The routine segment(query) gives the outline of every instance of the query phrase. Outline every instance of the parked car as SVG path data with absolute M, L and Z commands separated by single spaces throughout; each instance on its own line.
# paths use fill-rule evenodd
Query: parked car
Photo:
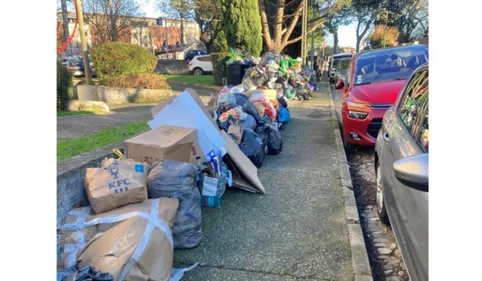
M 353 54 L 349 53 L 345 53 L 343 54 L 338 54 L 334 55 L 330 61 L 329 68 L 328 67 L 329 81 L 330 85 L 335 85 L 336 81 L 340 79 L 345 79 L 348 71 L 349 64 L 353 56 Z
M 213 69 L 212 63 L 212 59 L 211 55 L 201 55 L 193 58 L 188 64 L 189 70 L 193 75 L 201 75 L 209 73 L 212 73 Z
M 428 47 L 423 45 L 413 45 L 400 47 L 372 50 L 354 55 L 350 63 L 349 70 L 345 79 L 339 79 L 335 87 L 341 91 L 341 121 L 345 145 L 349 148 L 351 145 L 374 146 L 382 123 L 383 117 L 387 109 L 391 107 L 396 100 L 406 80 L 416 68 L 428 62 Z
M 64 66 L 65 64 L 71 72 L 74 77 L 84 77 L 85 75 L 85 68 L 83 60 L 84 59 L 80 56 L 72 56 L 70 57 L 64 58 L 63 62 Z M 89 55 L 90 66 L 92 77 L 96 77 L 96 71 L 92 62 L 91 56 Z
M 429 192 L 428 194 L 429 130 L 429 69 L 427 63 L 416 70 L 405 85 L 396 104 L 385 113 L 381 129 L 377 139 L 375 151 L 376 184 L 377 194 L 376 198 L 379 217 L 382 222 L 391 224 L 409 274 L 412 281 L 423 281 L 428 280 L 428 224 Z
M 192 60 L 195 56 L 202 55 L 206 55 L 207 53 L 206 51 L 202 50 L 190 50 L 185 54 L 184 59 L 184 60 L 188 61 Z

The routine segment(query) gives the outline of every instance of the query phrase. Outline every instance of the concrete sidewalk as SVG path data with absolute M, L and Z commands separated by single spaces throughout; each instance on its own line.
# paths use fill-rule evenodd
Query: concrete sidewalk
M 315 93 L 315 97 L 309 101 L 291 101 L 289 104 L 292 120 L 282 131 L 284 143 L 282 155 L 268 156 L 258 174 L 267 192 L 265 195 L 253 194 L 229 188 L 224 196 L 221 209 L 203 209 L 203 228 L 205 236 L 202 243 L 193 249 L 175 250 L 174 267 L 185 267 L 199 261 L 201 266 L 185 274 L 183 280 L 201 281 L 248 280 L 355 280 L 355 266 L 352 262 L 352 253 L 346 216 L 337 146 L 334 128 L 335 121 L 331 112 L 328 87 L 324 86 L 321 93 Z M 362 278 L 356 280 L 372 280 Z

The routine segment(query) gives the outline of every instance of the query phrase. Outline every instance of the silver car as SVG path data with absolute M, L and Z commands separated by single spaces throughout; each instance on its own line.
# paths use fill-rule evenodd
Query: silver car
M 385 113 L 381 129 L 378 135 L 375 150 L 375 159 L 377 194 L 377 209 L 381 221 L 391 225 L 400 248 L 402 256 L 412 281 L 423 281 L 428 280 L 428 218 L 429 198 L 428 189 L 429 109 L 428 105 L 429 97 L 429 71 L 427 63 L 415 70 L 400 93 L 397 102 Z

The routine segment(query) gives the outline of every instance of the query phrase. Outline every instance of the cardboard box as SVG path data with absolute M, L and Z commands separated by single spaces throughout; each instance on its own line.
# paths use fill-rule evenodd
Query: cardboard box
M 97 215 L 93 215 L 89 212 L 84 212 L 85 208 L 71 210 L 60 229 L 62 236 L 60 243 L 63 250 L 63 256 L 72 256 L 78 270 L 90 265 L 103 272 L 108 272 L 114 275 L 114 280 L 120 280 L 125 274 L 125 280 L 169 280 L 172 267 L 173 256 L 172 235 L 171 231 L 179 204 L 178 199 L 166 198 L 145 200 L 141 203 L 129 205 Z M 96 230 L 96 235 L 92 237 L 82 237 L 78 235 L 74 236 L 73 233 L 83 233 L 85 229 Z M 135 251 L 139 251 L 135 254 L 136 259 L 134 263 L 129 263 L 132 259 Z M 70 237 L 68 243 L 65 237 Z
M 198 164 L 196 157 L 200 157 L 201 161 L 206 160 L 197 142 L 198 136 L 196 129 L 163 125 L 156 129 L 147 132 L 132 138 L 125 141 L 126 157 L 138 161 L 145 162 L 151 164 L 164 159 L 191 163 L 197 166 Z
M 204 147 L 208 150 L 212 147 L 225 150 L 227 154 L 223 159 L 233 173 L 233 186 L 247 191 L 265 193 L 264 188 L 257 175 L 257 169 L 239 148 L 239 147 L 226 132 L 220 131 L 215 120 L 210 115 L 207 108 L 198 95 L 193 89 L 188 88 L 179 96 L 163 102 L 152 109 L 153 119 L 147 123 L 152 128 L 156 128 L 167 123 L 174 126 L 186 126 L 190 125 L 198 130 L 198 139 L 204 154 L 205 152 Z M 172 114 L 176 115 L 175 119 Z M 165 117 L 170 116 L 170 118 Z
M 128 204 L 141 202 L 147 199 L 147 176 L 148 168 L 147 164 L 136 162 L 130 159 L 120 159 L 106 158 L 101 164 L 101 168 L 87 168 L 84 184 L 85 190 L 93 210 L 97 213 L 108 211 Z

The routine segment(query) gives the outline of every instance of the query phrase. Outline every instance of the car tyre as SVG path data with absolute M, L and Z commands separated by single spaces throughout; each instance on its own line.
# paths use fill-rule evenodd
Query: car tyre
M 385 199 L 384 192 L 382 177 L 381 172 L 381 168 L 379 163 L 377 163 L 376 166 L 376 194 L 377 212 L 381 222 L 385 223 L 383 224 L 389 225 L 389 218 L 386 209 Z
M 193 71 L 193 75 L 198 76 L 204 75 L 203 74 L 203 70 L 200 68 L 195 68 Z

